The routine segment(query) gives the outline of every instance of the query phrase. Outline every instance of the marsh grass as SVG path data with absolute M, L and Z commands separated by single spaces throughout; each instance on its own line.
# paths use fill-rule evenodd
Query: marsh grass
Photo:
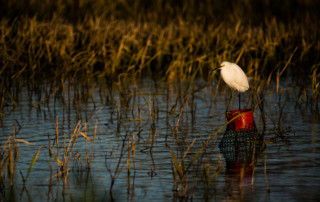
M 179 191 L 182 195 L 187 196 L 188 194 L 189 189 L 188 184 L 188 173 L 191 168 L 195 165 L 199 166 L 200 165 L 195 163 L 200 156 L 204 153 L 207 146 L 213 138 L 217 136 L 219 132 L 223 129 L 230 123 L 242 115 L 240 114 L 237 115 L 223 125 L 217 131 L 212 134 L 208 136 L 207 140 L 203 143 L 202 147 L 197 151 L 195 153 L 188 163 L 184 163 L 184 160 L 192 146 L 196 140 L 195 138 L 188 146 L 179 163 L 178 160 L 172 149 L 169 148 L 169 149 L 174 167 L 174 177 L 176 184 L 175 182 L 175 189 Z M 216 169 L 217 171 L 218 169 L 219 163 L 218 162 Z M 211 182 L 211 179 L 208 181 L 206 182 Z M 178 178 L 177 182 L 176 182 L 176 178 Z M 180 118 L 182 116 L 179 116 L 179 120 Z
M 294 94 L 298 107 L 305 107 L 318 112 L 320 95 L 319 87 L 320 75 L 318 11 L 311 10 L 319 5 L 311 1 L 304 2 L 294 1 L 299 5 L 304 5 L 294 18 L 290 14 L 291 4 L 287 1 L 283 4 L 267 5 L 267 1 L 260 3 L 253 1 L 240 1 L 231 5 L 230 1 L 219 2 L 213 1 L 198 2 L 194 1 L 175 2 L 161 1 L 92 1 L 88 0 L 74 1 L 27 1 L 12 3 L 0 0 L 0 57 L 0 120 L 7 116 L 4 109 L 15 110 L 21 98 L 21 89 L 26 85 L 31 106 L 36 110 L 46 109 L 55 111 L 55 104 L 60 101 L 67 107 L 76 109 L 78 123 L 71 134 L 64 134 L 59 129 L 59 119 L 56 115 L 55 133 L 48 135 L 48 148 L 50 161 L 58 164 L 57 172 L 53 172 L 43 181 L 61 180 L 67 191 L 68 178 L 73 166 L 82 168 L 85 164 L 89 172 L 94 161 L 94 154 L 90 155 L 89 143 L 93 151 L 98 128 L 97 118 L 93 134 L 87 131 L 93 116 L 81 114 L 90 102 L 96 110 L 96 101 L 113 108 L 107 126 L 116 122 L 115 134 L 122 137 L 120 148 L 110 148 L 113 158 L 105 163 L 106 169 L 110 176 L 109 192 L 112 196 L 114 186 L 121 172 L 126 168 L 128 197 L 134 198 L 134 181 L 136 169 L 136 157 L 141 138 L 149 142 L 140 152 L 148 151 L 151 158 L 162 132 L 157 127 L 160 111 L 155 84 L 159 80 L 168 83 L 166 106 L 166 123 L 171 133 L 165 140 L 172 163 L 174 185 L 179 197 L 191 197 L 200 182 L 200 178 L 191 175 L 195 173 L 203 177 L 205 185 L 215 190 L 216 182 L 222 168 L 220 158 L 215 165 L 203 161 L 208 144 L 225 126 L 223 126 L 205 140 L 193 139 L 189 142 L 183 133 L 184 121 L 191 115 L 192 124 L 196 124 L 197 105 L 195 101 L 196 93 L 205 88 L 210 88 L 210 98 L 214 104 L 218 93 L 223 93 L 227 102 L 228 89 L 217 73 L 212 73 L 211 69 L 225 60 L 235 61 L 243 68 L 250 80 L 249 99 L 245 105 L 261 111 L 262 135 L 266 126 L 266 120 L 271 118 L 265 111 L 266 107 L 275 106 L 276 119 L 270 121 L 274 124 L 275 138 L 286 139 L 286 131 L 283 127 L 282 120 L 285 106 L 289 100 L 289 95 Z M 17 133 L 15 124 L 13 133 L 6 141 L 2 149 L 0 165 L 0 185 L 4 181 L 6 169 L 12 186 L 14 182 L 15 169 L 19 155 L 19 144 L 24 140 L 15 138 Z M 140 94 L 136 88 L 137 84 L 147 77 L 153 80 L 151 92 Z M 41 146 L 31 162 L 26 178 L 21 174 L 25 186 L 40 151 Z M 74 150 L 77 143 L 85 141 L 85 153 L 81 154 Z M 277 5 L 288 15 L 272 14 L 272 7 Z M 195 151 L 193 147 L 197 141 L 202 141 L 202 146 Z M 99 98 L 93 97 L 94 91 L 99 91 Z M 181 156 L 173 149 L 183 149 Z M 256 8 L 267 7 L 260 13 Z M 152 177 L 156 169 L 153 161 Z M 271 190 L 266 176 L 267 190 Z M 174 89 L 174 98 L 169 92 Z M 133 185 L 129 184 L 133 176 Z M 276 100 L 272 104 L 269 100 Z M 122 165 L 125 158 L 126 165 Z M 50 109 L 53 103 L 54 109 Z
M 298 104 L 310 105 L 312 109 L 318 109 L 319 93 L 319 59 L 317 55 L 318 51 L 319 29 L 313 29 L 313 21 L 303 20 L 304 15 L 309 16 L 308 10 L 287 22 L 280 18 L 270 16 L 260 17 L 260 23 L 247 22 L 245 17 L 241 18 L 236 12 L 224 21 L 214 20 L 210 23 L 191 21 L 189 17 L 167 19 L 165 24 L 159 23 L 160 19 L 144 21 L 141 16 L 134 20 L 121 18 L 109 18 L 104 15 L 92 15 L 91 11 L 84 12 L 85 16 L 81 21 L 69 21 L 64 19 L 65 10 L 62 2 L 61 7 L 56 5 L 56 14 L 47 20 L 42 20 L 38 17 L 13 18 L 2 17 L 0 21 L 1 40 L 0 44 L 1 50 L 0 74 L 3 79 L 0 103 L 1 111 L 6 106 L 16 106 L 18 89 L 12 89 L 24 85 L 27 77 L 27 84 L 31 91 L 36 92 L 42 82 L 38 78 L 47 81 L 47 96 L 39 98 L 39 102 L 33 105 L 48 103 L 49 98 L 66 90 L 65 82 L 76 82 L 82 87 L 77 99 L 92 99 L 91 94 L 97 80 L 102 79 L 125 91 L 125 83 L 135 82 L 147 75 L 157 80 L 178 81 L 182 82 L 187 80 L 191 85 L 195 78 L 209 80 L 218 76 L 210 76 L 210 69 L 217 66 L 224 60 L 235 61 L 242 67 L 251 79 L 253 96 L 259 95 L 259 89 L 267 88 L 272 79 L 277 83 L 277 93 L 279 89 L 279 84 L 286 80 L 301 88 L 296 90 Z M 130 7 L 131 3 L 124 1 L 114 1 L 107 8 L 120 4 L 122 9 Z M 139 5 L 143 9 L 155 6 L 153 3 L 145 4 L 141 0 L 133 5 L 137 10 Z M 27 5 L 33 8 L 37 9 L 39 5 L 36 1 Z M 106 5 L 103 1 L 98 1 L 90 6 Z M 172 3 L 173 9 L 179 10 L 180 6 Z M 182 10 L 177 15 L 184 16 L 186 11 Z M 206 9 L 207 18 L 213 18 Z M 304 4 L 308 8 L 312 6 L 310 2 Z M 74 1 L 68 7 L 77 6 Z M 163 2 L 156 6 L 171 4 Z M 73 11 L 81 17 L 80 11 Z M 88 5 L 88 0 L 80 6 Z M 249 11 L 254 10 L 247 4 Z M 214 8 L 210 3 L 207 8 Z M 47 3 L 42 6 L 53 6 Z M 192 4 L 189 0 L 185 5 Z M 134 15 L 140 16 L 134 11 Z
M 20 124 L 16 121 L 14 123 L 13 132 L 4 143 L 2 150 L 0 154 L 1 158 L 0 159 L 0 184 L 3 185 L 5 184 L 4 179 L 5 181 L 5 174 L 6 170 L 7 170 L 7 174 L 10 179 L 10 185 L 13 186 L 15 182 L 16 167 L 19 157 L 19 144 L 21 143 L 25 144 L 30 145 L 31 143 L 23 139 L 16 138 L 16 136 L 19 132 L 21 128 Z M 34 157 L 27 172 L 26 177 L 25 178 L 23 174 L 20 169 L 20 174 L 21 174 L 24 186 L 26 185 L 29 176 L 35 164 L 39 154 L 41 148 L 40 146 Z M 20 126 L 18 127 L 20 128 L 16 129 L 16 125 Z M 7 165 L 7 169 L 6 168 Z
M 52 140 L 48 136 L 48 148 L 50 159 L 50 164 L 54 160 L 58 165 L 59 169 L 57 169 L 57 173 L 44 180 L 43 182 L 50 180 L 54 177 L 57 177 L 58 182 L 63 178 L 63 187 L 67 186 L 68 179 L 69 173 L 73 170 L 79 170 L 79 164 L 81 169 L 83 169 L 83 161 L 85 161 L 87 165 L 86 167 L 89 171 L 91 167 L 91 162 L 93 158 L 93 155 L 90 156 L 89 154 L 87 142 L 88 140 L 92 145 L 92 152 L 94 149 L 94 142 L 96 137 L 97 127 L 97 119 L 96 121 L 92 139 L 89 137 L 87 129 L 89 123 L 83 123 L 79 120 L 74 128 L 72 133 L 68 137 L 64 132 L 62 141 L 59 137 L 60 136 L 58 124 L 59 125 L 58 117 L 56 117 L 56 124 L 55 131 L 56 129 L 55 137 L 53 143 L 51 143 Z M 79 136 L 85 137 L 85 145 L 84 143 L 85 150 L 83 154 L 73 150 L 76 146 L 77 142 L 79 142 Z M 61 155 L 60 152 L 61 150 L 63 150 Z
M 215 132 L 203 137 L 189 139 L 192 132 L 183 132 L 188 126 L 188 122 L 194 124 L 198 112 L 192 101 L 197 96 L 197 92 L 204 88 L 209 88 L 205 82 L 200 82 L 199 86 L 196 81 L 191 83 L 183 82 L 166 82 L 168 92 L 165 96 L 163 92 L 156 92 L 157 87 L 152 87 L 153 80 L 149 82 L 150 90 L 146 93 L 141 93 L 134 87 L 127 87 L 125 82 L 114 92 L 105 91 L 101 93 L 105 100 L 109 100 L 108 95 L 117 95 L 111 105 L 110 117 L 104 126 L 111 127 L 111 132 L 99 137 L 105 139 L 115 136 L 117 140 L 102 146 L 110 149 L 104 150 L 111 154 L 105 156 L 105 173 L 110 174 L 100 179 L 105 192 L 109 191 L 109 197 L 116 196 L 116 187 L 123 182 L 124 174 L 127 178 L 127 194 L 129 199 L 133 199 L 135 194 L 135 188 L 136 168 L 141 169 L 141 165 L 136 165 L 136 156 L 147 155 L 151 158 L 149 167 L 143 169 L 148 169 L 148 176 L 157 178 L 158 172 L 160 176 L 162 171 L 159 171 L 157 159 L 153 159 L 154 152 L 159 150 L 159 146 L 163 140 L 164 131 L 158 121 L 165 118 L 166 126 L 168 131 L 166 139 L 162 145 L 172 163 L 172 172 L 174 184 L 174 195 L 179 198 L 192 198 L 194 193 L 204 185 L 207 192 L 215 191 L 218 177 L 225 168 L 221 167 L 220 156 L 218 162 L 210 162 L 206 157 L 214 139 L 225 126 L 223 126 Z M 58 186 L 63 183 L 63 191 L 67 197 L 72 197 L 69 185 L 70 177 L 86 171 L 88 176 L 95 168 L 94 142 L 97 138 L 98 124 L 97 118 L 95 124 L 91 124 L 96 114 L 102 110 L 92 106 L 93 110 L 86 118 L 87 122 L 79 121 L 71 128 L 70 133 L 62 132 L 63 125 L 57 116 L 53 117 L 53 130 L 48 136 L 48 149 L 50 157 L 51 171 L 47 178 L 41 181 L 48 183 L 48 193 L 52 193 L 51 186 Z M 80 106 L 74 108 L 75 113 L 81 115 L 81 109 L 85 112 L 88 100 L 80 100 L 78 96 L 82 93 L 79 86 L 76 86 L 77 91 L 70 95 L 66 92 L 56 99 L 64 100 L 67 109 L 70 102 Z M 279 89 L 277 104 L 280 115 L 286 102 L 288 91 Z M 265 107 L 263 103 L 268 101 L 269 92 L 264 95 L 259 104 Z M 76 149 L 79 145 L 86 149 L 81 152 Z M 161 102 L 160 97 L 164 97 L 166 103 L 158 104 Z M 48 105 L 38 104 L 42 108 L 47 109 Z M 26 183 L 26 188 L 32 187 L 32 184 Z M 90 143 L 92 147 L 92 157 L 90 153 Z M 52 102 L 54 98 L 52 97 L 47 101 Z M 111 184 L 107 189 L 104 184 Z M 89 130 L 89 127 L 94 127 L 94 130 Z M 83 96 L 87 93 L 84 89 Z M 271 92 L 273 96 L 277 92 Z M 99 99 L 94 96 L 95 101 Z M 277 118 L 275 125 L 279 122 Z

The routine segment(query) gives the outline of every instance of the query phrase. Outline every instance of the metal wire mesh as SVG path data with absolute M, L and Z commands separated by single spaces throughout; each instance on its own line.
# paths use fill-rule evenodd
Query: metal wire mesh
M 227 129 L 224 134 L 219 145 L 220 150 L 226 160 L 227 164 L 246 164 L 250 163 L 259 156 L 262 151 L 264 150 L 265 146 L 262 135 L 258 133 L 257 128 L 250 126 L 248 127 L 253 129 L 230 130 Z

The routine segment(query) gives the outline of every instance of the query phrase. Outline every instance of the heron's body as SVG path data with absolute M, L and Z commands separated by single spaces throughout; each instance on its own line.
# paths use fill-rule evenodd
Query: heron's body
M 219 69 L 221 70 L 221 75 L 226 84 L 231 88 L 238 91 L 239 93 L 239 112 L 240 110 L 240 92 L 244 92 L 248 90 L 249 89 L 249 85 L 248 80 L 244 72 L 243 71 L 237 64 L 225 61 L 223 62 L 222 62 Z
M 231 88 L 240 92 L 244 92 L 248 90 L 249 89 L 249 85 L 248 80 L 244 72 L 243 71 L 237 64 L 228 62 L 222 62 L 221 65 L 221 75 L 226 84 Z

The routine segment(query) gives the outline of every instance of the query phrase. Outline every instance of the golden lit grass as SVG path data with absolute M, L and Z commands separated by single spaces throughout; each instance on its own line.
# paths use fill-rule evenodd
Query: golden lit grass
M 132 95 L 134 100 L 137 95 L 130 92 L 129 85 L 146 76 L 151 76 L 156 79 L 183 84 L 184 88 L 179 89 L 176 100 L 182 102 L 177 122 L 173 123 L 172 141 L 176 140 L 178 146 L 181 142 L 178 136 L 180 117 L 184 116 L 183 107 L 190 104 L 193 111 L 193 100 L 187 100 L 197 91 L 192 82 L 198 78 L 214 83 L 217 90 L 221 82 L 210 71 L 213 67 L 217 67 L 223 60 L 235 61 L 244 69 L 251 81 L 252 106 L 259 106 L 263 115 L 263 104 L 271 83 L 275 82 L 276 92 L 270 92 L 279 97 L 280 109 L 278 124 L 280 129 L 280 118 L 288 97 L 280 100 L 284 90 L 280 85 L 285 80 L 292 80 L 292 88 L 299 105 L 309 104 L 317 110 L 320 96 L 319 85 L 320 79 L 319 38 L 312 21 L 301 21 L 294 19 L 289 22 L 281 21 L 274 17 L 267 16 L 259 23 L 251 24 L 239 17 L 241 9 L 226 22 L 217 20 L 211 23 L 189 19 L 193 16 L 183 16 L 185 8 L 173 7 L 169 14 L 177 13 L 177 17 L 171 21 L 166 16 L 162 19 L 159 15 L 164 15 L 159 9 L 157 13 L 138 14 L 142 1 L 134 1 L 133 6 L 127 1 L 97 1 L 91 8 L 98 8 L 97 14 L 83 15 L 81 20 L 70 20 L 86 8 L 89 1 L 83 0 L 79 6 L 79 10 L 70 12 L 69 18 L 62 17 L 67 9 L 62 5 L 57 7 L 57 14 L 43 19 L 39 17 L 9 18 L 3 17 L 0 21 L 0 81 L 0 117 L 5 116 L 2 112 L 4 107 L 10 105 L 17 106 L 19 89 L 26 84 L 31 93 L 35 93 L 39 99 L 32 107 L 50 102 L 51 98 L 57 96 L 67 103 L 72 100 L 70 91 L 74 92 L 73 105 L 80 107 L 83 100 L 93 99 L 92 93 L 97 84 L 109 88 L 108 97 L 112 101 L 115 87 L 119 92 L 121 105 L 128 107 Z M 87 124 L 77 124 L 68 141 L 62 134 L 59 141 L 59 127 L 57 118 L 56 125 L 55 144 L 49 144 L 50 159 L 56 161 L 60 168 L 57 174 L 49 177 L 46 181 L 56 176 L 63 177 L 65 185 L 70 169 L 70 161 L 76 159 L 82 164 L 82 158 L 72 155 L 74 145 L 80 140 L 79 135 L 84 136 L 83 140 L 92 142 L 93 149 L 97 126 L 97 121 L 92 139 L 86 131 Z M 184 194 L 188 191 L 188 177 L 193 166 L 198 166 L 198 161 L 212 138 L 225 126 L 209 136 L 195 154 L 190 156 L 189 152 L 196 139 L 191 142 L 181 158 L 169 148 L 173 165 L 173 175 L 177 190 L 179 186 Z M 122 158 L 126 158 L 128 176 L 137 169 L 135 163 L 136 147 L 139 142 L 135 140 L 134 132 L 123 140 L 120 155 L 114 159 L 117 166 L 113 170 L 107 166 L 111 179 L 110 193 L 121 170 Z M 3 147 L 0 162 L 0 183 L 2 183 L 6 168 L 13 185 L 19 146 L 17 142 L 24 141 L 10 136 Z M 148 140 L 150 144 L 150 154 L 160 133 L 155 126 L 157 115 L 154 96 L 144 101 L 149 110 L 150 131 Z M 220 169 L 220 157 L 217 165 L 205 164 L 205 180 L 214 188 Z M 119 6 L 135 18 L 106 17 L 114 9 L 113 17 L 125 13 L 116 11 Z M 128 121 L 142 123 L 140 106 L 136 109 L 133 101 L 132 111 L 137 113 L 136 118 Z M 118 129 L 124 122 L 121 117 L 120 107 L 116 105 Z M 24 180 L 25 184 L 40 152 L 39 148 Z M 85 160 L 89 169 L 93 160 L 86 149 Z M 175 115 L 177 106 L 172 106 L 171 112 L 168 105 L 168 120 Z M 103 4 L 108 2 L 109 11 L 99 11 L 99 4 Z M 213 8 L 211 4 L 204 8 L 208 13 Z M 159 1 L 159 5 L 165 8 L 167 3 Z M 45 88 L 45 95 L 41 95 L 41 88 Z M 193 1 L 187 1 L 189 6 Z
M 306 57 L 319 49 L 313 41 L 315 39 L 305 35 L 304 31 L 298 31 L 301 26 L 285 25 L 274 20 L 267 22 L 268 28 L 247 26 L 240 21 L 232 27 L 222 24 L 205 26 L 200 24 L 189 24 L 188 22 L 172 23 L 164 27 L 151 23 L 138 23 L 122 21 L 107 21 L 99 18 L 91 19 L 75 25 L 65 23 L 60 19 L 54 19 L 49 22 L 42 22 L 31 17 L 20 21 L 16 20 L 11 24 L 7 19 L 2 19 L 0 28 L 2 35 L 1 40 L 2 56 L 1 75 L 9 75 L 12 79 L 17 79 L 24 75 L 30 77 L 41 76 L 45 79 L 50 76 L 63 79 L 86 75 L 84 80 L 88 81 L 96 76 L 115 76 L 121 73 L 135 73 L 148 72 L 159 73 L 166 78 L 172 79 L 176 78 L 185 79 L 190 73 L 197 72 L 199 76 L 206 77 L 204 73 L 210 68 L 217 65 L 223 60 L 237 61 L 248 72 L 249 76 L 258 76 L 264 73 L 269 73 L 276 69 L 282 70 L 292 53 L 296 52 L 291 61 L 292 65 L 303 64 Z M 312 67 L 307 66 L 308 72 L 311 76 Z M 292 40 L 302 40 L 303 44 L 296 43 Z M 300 73 L 292 67 L 293 73 Z
M 89 6 L 97 9 L 91 12 L 90 8 L 80 21 L 72 21 L 61 13 L 66 14 L 63 5 L 67 7 L 73 5 L 62 4 L 56 7 L 56 14 L 46 20 L 39 20 L 39 17 L 11 18 L 4 17 L 0 21 L 0 72 L 2 89 L 0 93 L 0 110 L 8 103 L 16 104 L 16 98 L 11 87 L 24 85 L 26 78 L 29 89 L 34 90 L 45 81 L 53 83 L 51 92 L 37 104 L 46 102 L 52 96 L 65 90 L 65 81 L 76 81 L 82 86 L 91 89 L 97 79 L 106 79 L 108 83 L 116 83 L 117 87 L 125 90 L 124 84 L 134 82 L 146 75 L 150 75 L 157 79 L 172 81 L 187 81 L 191 84 L 196 77 L 206 80 L 211 80 L 210 69 L 217 66 L 224 60 L 235 61 L 242 67 L 250 78 L 253 95 L 253 99 L 257 100 L 257 95 L 267 89 L 271 81 L 275 80 L 279 89 L 279 81 L 285 79 L 292 80 L 293 85 L 301 87 L 296 92 L 298 104 L 312 103 L 315 109 L 319 100 L 319 69 L 320 61 L 318 56 L 319 48 L 318 30 L 314 29 L 313 21 L 302 20 L 303 14 L 287 22 L 281 21 L 274 17 L 268 16 L 261 18 L 261 23 L 248 23 L 239 16 L 244 14 L 240 8 L 229 16 L 227 21 L 214 21 L 210 24 L 203 21 L 199 23 L 188 19 L 192 17 L 192 12 L 188 13 L 189 17 L 184 15 L 185 11 L 175 4 L 171 7 L 181 18 L 173 18 L 171 22 L 169 17 L 164 15 L 165 25 L 159 16 L 140 16 L 137 9 L 156 8 L 154 4 L 144 4 L 142 0 L 134 3 L 123 1 L 110 2 L 109 8 L 113 7 L 121 10 L 132 7 L 135 13 L 131 13 L 137 19 L 111 18 L 105 16 L 113 10 L 106 10 L 104 14 L 98 9 L 106 3 L 98 1 Z M 81 1 L 78 10 L 71 10 L 71 15 L 81 14 L 81 10 L 91 1 Z M 208 3 L 208 8 L 203 8 L 208 18 L 210 9 L 215 9 Z M 27 5 L 35 9 L 40 5 L 35 1 Z M 160 2 L 158 6 L 162 6 L 167 9 L 168 3 Z M 52 6 L 49 2 L 42 6 Z M 306 6 L 313 6 L 309 1 Z M 188 5 L 193 3 L 188 1 Z

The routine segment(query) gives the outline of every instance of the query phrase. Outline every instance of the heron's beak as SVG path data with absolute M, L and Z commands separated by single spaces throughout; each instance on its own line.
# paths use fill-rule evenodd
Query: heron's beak
M 221 68 L 221 66 L 217 67 L 216 67 L 211 70 L 213 72 Z
M 219 69 L 224 66 L 223 64 L 223 66 L 219 66 L 215 68 L 214 68 L 210 71 L 213 72 Z

